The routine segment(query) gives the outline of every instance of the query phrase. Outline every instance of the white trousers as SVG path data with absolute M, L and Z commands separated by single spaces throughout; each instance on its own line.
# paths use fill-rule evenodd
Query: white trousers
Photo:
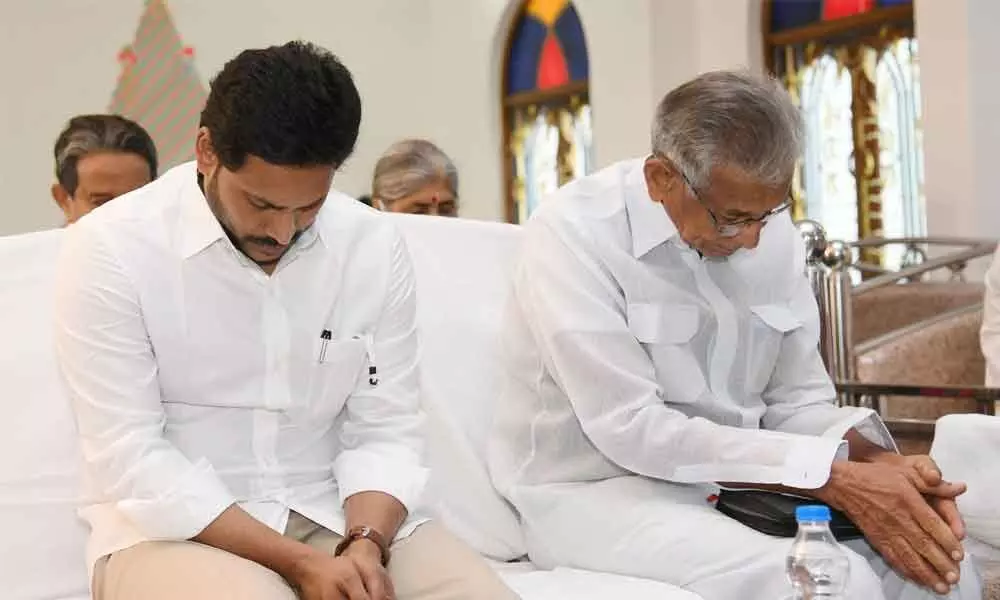
M 706 600 L 780 600 L 789 596 L 792 591 L 785 574 L 785 559 L 793 540 L 767 536 L 751 529 L 718 512 L 707 499 L 713 490 L 703 486 L 685 486 L 631 476 L 599 482 L 515 489 L 511 496 L 522 517 L 531 560 L 543 568 L 564 566 L 661 580 L 696 593 Z M 865 541 L 849 542 L 850 576 L 846 598 L 853 600 L 919 600 L 942 597 L 906 580 L 894 572 Z M 981 600 L 981 582 L 969 559 L 962 563 L 961 581 L 946 598 L 953 600 Z

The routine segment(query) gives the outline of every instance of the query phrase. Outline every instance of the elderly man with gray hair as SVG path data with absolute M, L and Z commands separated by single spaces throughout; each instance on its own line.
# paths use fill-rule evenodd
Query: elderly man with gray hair
M 802 145 L 799 113 L 777 82 L 745 72 L 716 72 L 703 75 L 669 92 L 656 109 L 649 157 L 617 164 L 565 186 L 548 199 L 529 221 L 504 334 L 509 377 L 496 417 L 490 464 L 495 483 L 521 514 L 531 560 L 544 567 L 565 566 L 651 578 L 682 586 L 710 600 L 774 600 L 791 595 L 784 564 L 792 540 L 767 535 L 714 505 L 721 490 L 746 488 L 815 499 L 843 512 L 864 536 L 847 543 L 850 571 L 845 598 L 870 600 L 932 598 L 979 599 L 980 584 L 961 547 L 965 529 L 954 502 L 965 485 L 946 481 L 928 456 L 900 456 L 879 417 L 867 409 L 835 406 L 835 392 L 818 352 L 818 311 L 804 272 L 804 248 L 788 214 L 789 188 Z M 726 498 L 749 496 L 726 490 Z
M 56 181 L 51 188 L 51 195 L 65 215 L 66 224 L 71 224 L 104 203 L 147 184 L 156 178 L 158 165 L 157 151 L 150 135 L 141 125 L 120 115 L 104 114 L 74 116 L 59 135 L 53 149 Z

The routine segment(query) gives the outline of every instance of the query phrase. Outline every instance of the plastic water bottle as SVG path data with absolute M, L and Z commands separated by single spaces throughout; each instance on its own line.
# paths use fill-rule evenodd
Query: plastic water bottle
M 786 574 L 795 591 L 793 598 L 797 600 L 843 600 L 849 576 L 849 557 L 834 537 L 829 526 L 831 516 L 829 508 L 823 505 L 807 505 L 796 508 L 796 519 L 798 523 L 798 533 L 786 560 Z

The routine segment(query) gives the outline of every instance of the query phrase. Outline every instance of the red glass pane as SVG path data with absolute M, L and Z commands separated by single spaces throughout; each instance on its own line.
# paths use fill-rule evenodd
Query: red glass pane
M 537 88 L 543 90 L 567 84 L 569 80 L 569 73 L 566 59 L 556 37 L 550 32 L 545 41 L 540 58 L 538 72 Z
M 875 4 L 875 0 L 826 0 L 823 4 L 823 11 L 822 16 L 823 20 L 832 20 L 867 12 L 874 8 Z

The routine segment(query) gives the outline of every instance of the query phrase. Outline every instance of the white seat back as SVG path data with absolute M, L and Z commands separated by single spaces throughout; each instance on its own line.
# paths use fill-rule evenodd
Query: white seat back
M 451 530 L 481 553 L 503 561 L 519 557 L 526 552 L 516 513 L 494 488 L 487 472 L 486 459 L 493 404 L 500 390 L 502 365 L 499 350 L 502 313 L 507 300 L 513 267 L 520 241 L 520 228 L 512 225 L 455 219 L 394 215 L 394 219 L 407 241 L 416 274 L 421 352 L 422 394 L 429 421 L 429 458 L 433 473 L 431 491 L 436 497 L 438 514 Z
M 63 232 L 59 230 L 0 238 L 0 415 L 0 533 L 0 584 L 4 598 L 60 599 L 88 597 L 88 589 L 84 551 L 86 528 L 76 517 L 79 488 L 79 459 L 74 420 L 59 379 L 52 340 L 53 277 Z

